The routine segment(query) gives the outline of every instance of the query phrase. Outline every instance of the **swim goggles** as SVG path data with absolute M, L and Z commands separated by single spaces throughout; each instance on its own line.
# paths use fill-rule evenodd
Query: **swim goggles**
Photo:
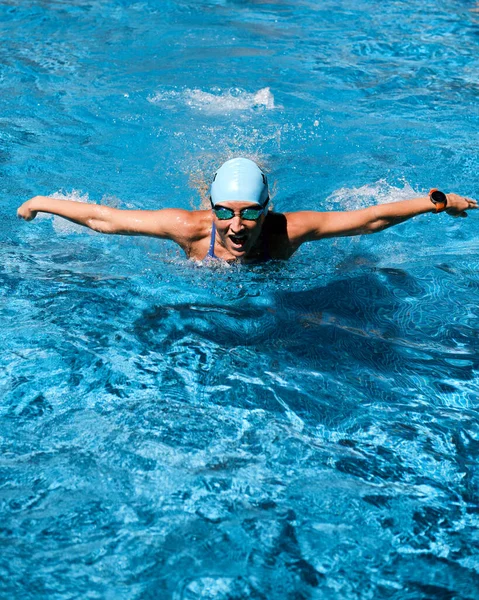
M 248 220 L 257 221 L 265 211 L 265 209 L 269 201 L 269 196 L 264 203 L 255 207 L 246 207 L 240 210 L 239 213 L 241 219 Z M 235 211 L 230 208 L 225 207 L 221 206 L 214 206 L 212 200 L 210 199 L 211 204 L 212 208 L 215 213 L 216 217 L 220 220 L 228 220 L 232 219 L 235 215 Z

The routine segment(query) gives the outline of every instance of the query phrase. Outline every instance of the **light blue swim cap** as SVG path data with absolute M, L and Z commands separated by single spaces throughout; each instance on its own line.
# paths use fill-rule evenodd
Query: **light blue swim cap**
M 262 205 L 267 201 L 269 195 L 267 178 L 255 162 L 247 158 L 239 157 L 227 161 L 219 168 L 214 177 L 211 186 L 210 195 L 213 206 L 219 203 L 229 201 L 245 201 Z

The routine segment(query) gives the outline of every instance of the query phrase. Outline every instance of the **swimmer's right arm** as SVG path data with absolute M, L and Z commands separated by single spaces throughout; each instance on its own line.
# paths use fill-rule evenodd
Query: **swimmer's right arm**
M 154 211 L 142 210 L 123 210 L 105 206 L 58 199 L 42 196 L 36 196 L 23 204 L 17 211 L 17 215 L 27 221 L 34 219 L 39 212 L 56 215 L 101 233 L 127 235 L 143 235 L 171 239 L 181 244 L 183 237 L 188 234 L 190 217 L 190 211 L 175 209 L 167 209 Z

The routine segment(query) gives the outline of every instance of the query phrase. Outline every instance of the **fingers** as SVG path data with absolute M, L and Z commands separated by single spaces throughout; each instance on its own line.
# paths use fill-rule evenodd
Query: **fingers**
M 478 203 L 475 199 L 460 196 L 456 194 L 448 194 L 448 199 L 452 202 L 448 202 L 449 208 L 445 210 L 449 214 L 454 217 L 461 217 L 463 218 L 467 216 L 467 210 L 473 210 L 478 208 Z
M 478 204 L 477 201 L 469 198 L 465 198 L 465 199 L 468 204 L 468 209 L 474 209 L 478 208 Z
M 28 201 L 24 203 L 17 209 L 17 217 L 26 221 L 30 221 L 35 218 L 35 217 L 37 213 L 36 212 L 31 210 L 30 207 L 29 201 Z
M 37 213 L 23 209 L 23 207 L 20 207 L 17 211 L 17 218 L 22 219 L 26 221 L 30 221 L 34 219 Z

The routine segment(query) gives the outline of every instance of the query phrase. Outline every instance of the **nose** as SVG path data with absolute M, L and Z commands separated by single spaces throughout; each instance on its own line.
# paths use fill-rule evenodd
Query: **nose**
M 239 215 L 235 215 L 232 220 L 230 226 L 231 230 L 234 232 L 238 232 L 242 230 L 243 226 L 243 222 L 240 216 Z

